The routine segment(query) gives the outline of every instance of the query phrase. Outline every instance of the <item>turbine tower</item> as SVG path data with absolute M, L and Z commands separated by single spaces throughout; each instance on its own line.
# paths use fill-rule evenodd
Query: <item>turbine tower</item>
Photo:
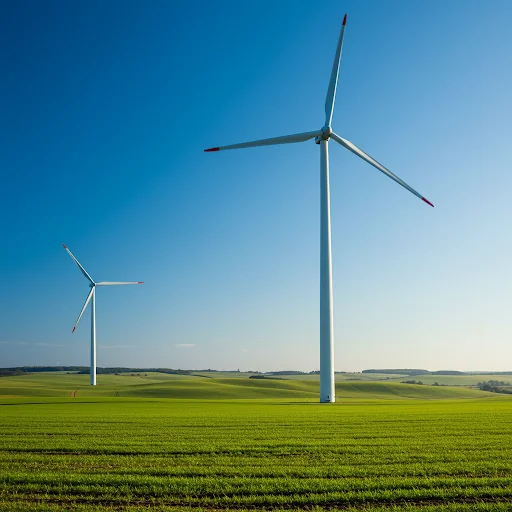
M 331 127 L 338 79 L 338 75 L 347 15 L 345 15 L 342 24 L 336 51 L 325 103 L 325 124 L 320 130 L 212 148 L 204 150 L 209 153 L 224 150 L 302 142 L 312 139 L 320 146 L 320 191 L 321 195 L 320 230 L 320 402 L 330 403 L 335 401 L 335 395 L 333 329 L 332 271 L 331 256 L 330 200 L 328 143 L 331 139 L 355 154 L 373 166 L 429 205 L 434 207 L 432 203 L 354 144 L 336 134 Z
M 90 355 L 91 359 L 90 366 L 90 384 L 95 387 L 96 383 L 96 326 L 95 303 L 95 292 L 96 286 L 130 285 L 143 284 L 143 282 L 100 282 L 96 283 L 90 276 L 84 268 L 74 256 L 64 243 L 63 246 L 77 265 L 85 277 L 88 278 L 90 290 L 82 309 L 74 326 L 72 332 L 73 333 L 78 325 L 90 301 L 91 303 L 91 351 Z

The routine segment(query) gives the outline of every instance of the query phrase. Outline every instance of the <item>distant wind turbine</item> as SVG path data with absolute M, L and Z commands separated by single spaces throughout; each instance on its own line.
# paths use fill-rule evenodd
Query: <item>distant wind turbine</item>
M 435 206 L 424 197 L 354 144 L 333 132 L 331 125 L 335 100 L 341 54 L 347 15 L 345 15 L 343 21 L 336 51 L 325 103 L 325 123 L 322 129 L 314 131 L 206 149 L 206 152 L 292 143 L 303 142 L 314 138 L 316 143 L 320 145 L 320 163 L 321 179 L 320 183 L 321 197 L 320 274 L 320 402 L 335 402 L 335 390 L 333 344 L 333 323 L 331 249 L 329 169 L 328 142 L 332 139 L 370 164 L 431 206 Z
M 90 301 L 91 301 L 91 347 L 90 378 L 90 384 L 94 387 L 96 384 L 96 330 L 95 307 L 95 290 L 96 286 L 130 285 L 143 284 L 143 282 L 94 282 L 93 280 L 84 268 L 74 256 L 64 243 L 63 246 L 77 265 L 85 277 L 89 280 L 91 289 L 87 297 L 82 309 L 74 326 L 72 332 L 74 332 L 80 321 Z

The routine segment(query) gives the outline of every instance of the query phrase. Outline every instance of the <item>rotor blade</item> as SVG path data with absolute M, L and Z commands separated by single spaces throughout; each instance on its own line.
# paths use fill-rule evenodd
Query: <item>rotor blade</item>
M 359 148 L 349 141 L 345 139 L 334 133 L 332 133 L 331 138 L 350 151 L 369 163 L 389 177 L 399 184 L 431 206 L 434 207 L 434 205 L 402 180 L 371 157 Z
M 82 316 L 85 311 L 90 300 L 94 292 L 94 286 L 93 286 L 90 291 L 85 302 L 78 318 L 73 328 L 72 332 L 74 332 L 79 323 Z
M 337 85 L 340 62 L 343 41 L 347 15 L 345 14 L 342 25 L 336 51 L 332 70 L 325 103 L 325 113 L 326 115 L 325 126 L 331 126 L 335 100 Z
M 211 152 L 223 150 L 244 148 L 291 143 L 303 142 L 313 138 L 321 134 L 321 131 L 313 131 L 315 132 L 310 132 L 265 139 L 249 142 L 242 143 L 226 146 L 210 148 L 203 151 L 207 152 Z
M 100 282 L 95 284 L 97 285 L 95 286 L 101 286 L 120 285 L 130 285 L 145 284 L 142 282 Z
M 78 266 L 84 275 L 93 285 L 95 284 L 93 280 L 83 267 L 78 261 L 67 247 L 63 244 L 63 246 Z

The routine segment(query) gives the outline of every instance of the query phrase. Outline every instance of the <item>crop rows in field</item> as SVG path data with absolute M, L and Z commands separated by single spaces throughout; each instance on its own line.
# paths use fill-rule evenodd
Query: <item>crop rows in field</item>
M 94 402 L 58 401 L 54 403 L 0 405 L 0 510 L 56 510 L 133 509 L 177 510 L 191 507 L 212 510 L 275 509 L 388 509 L 393 506 L 410 509 L 429 507 L 433 510 L 507 510 L 512 509 L 512 400 L 433 402 L 408 402 L 381 404 L 333 405 L 248 401 L 244 402 L 112 400 L 98 399 Z

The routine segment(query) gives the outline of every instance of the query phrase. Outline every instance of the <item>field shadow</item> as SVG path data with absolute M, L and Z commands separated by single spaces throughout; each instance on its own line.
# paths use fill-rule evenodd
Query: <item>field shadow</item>
M 298 401 L 296 402 L 288 402 L 270 403 L 267 405 L 299 405 L 318 406 L 322 406 L 327 405 L 326 403 L 318 402 L 308 402 Z M 341 402 L 336 402 L 334 403 L 329 404 L 331 405 L 340 405 L 343 403 Z
M 106 402 L 97 400 L 85 401 L 80 401 L 75 400 L 71 401 L 55 401 L 33 402 L 7 403 L 0 403 L 0 407 L 3 406 L 12 406 L 35 405 L 49 405 L 49 404 L 53 405 L 58 404 L 62 405 L 79 404 L 105 403 Z

